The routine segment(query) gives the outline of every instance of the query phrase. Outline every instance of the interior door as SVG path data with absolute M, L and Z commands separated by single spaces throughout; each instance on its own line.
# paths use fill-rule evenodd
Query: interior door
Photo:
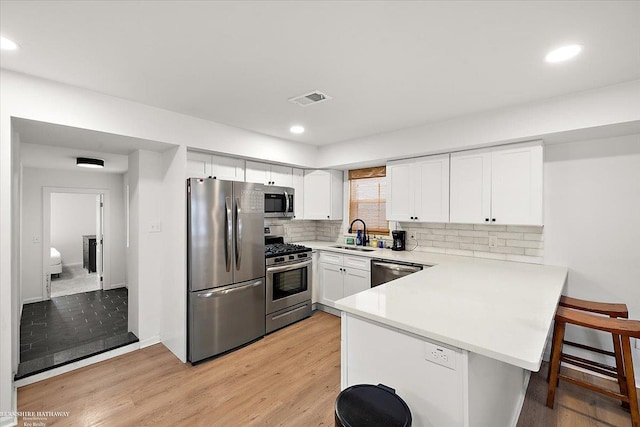
M 96 270 L 101 290 L 103 289 L 104 279 L 104 207 L 104 198 L 103 194 L 96 195 Z

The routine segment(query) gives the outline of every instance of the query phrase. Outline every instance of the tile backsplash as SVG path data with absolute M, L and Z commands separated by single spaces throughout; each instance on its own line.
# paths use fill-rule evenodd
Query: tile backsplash
M 407 231 L 407 241 L 406 246 L 408 250 L 413 248 L 417 251 L 440 253 L 529 263 L 542 264 L 544 252 L 543 226 L 521 226 L 473 224 L 437 223 L 398 223 L 398 229 Z M 489 247 L 489 237 L 497 237 L 497 247 Z
M 341 220 L 334 221 L 298 220 L 273 219 L 265 219 L 265 225 L 284 225 L 285 241 L 288 242 L 311 241 L 315 240 L 324 241 L 337 241 L 341 235 L 343 225 Z
M 543 264 L 544 246 L 543 226 L 524 226 L 444 223 L 410 223 L 399 222 L 398 229 L 407 231 L 407 250 L 429 252 L 539 264 Z M 284 225 L 286 243 L 317 240 L 321 241 L 342 242 L 346 232 L 342 221 L 265 219 L 265 225 Z M 489 247 L 489 237 L 496 237 L 497 247 Z M 390 245 L 390 239 L 386 235 L 385 240 Z

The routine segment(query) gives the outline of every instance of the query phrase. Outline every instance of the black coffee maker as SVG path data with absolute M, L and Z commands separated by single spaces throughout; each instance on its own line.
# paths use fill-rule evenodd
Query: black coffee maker
M 406 235 L 406 231 L 399 230 L 395 230 L 393 231 L 392 232 L 393 242 L 392 246 L 392 250 L 397 251 L 404 251 L 405 249 Z

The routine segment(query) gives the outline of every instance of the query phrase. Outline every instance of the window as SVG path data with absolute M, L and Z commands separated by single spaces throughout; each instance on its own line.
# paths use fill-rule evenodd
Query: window
M 389 226 L 386 217 L 386 166 L 353 170 L 349 170 L 350 194 L 349 217 L 350 224 L 356 218 L 362 219 L 367 225 L 367 232 L 372 233 L 389 234 Z M 362 229 L 362 224 L 356 222 L 354 229 Z

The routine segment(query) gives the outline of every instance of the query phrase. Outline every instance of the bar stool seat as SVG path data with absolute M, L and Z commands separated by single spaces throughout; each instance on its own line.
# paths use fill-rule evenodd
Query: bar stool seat
M 547 406 L 553 409 L 556 388 L 560 379 L 612 397 L 621 400 L 624 407 L 630 410 L 633 427 L 640 427 L 640 420 L 631 351 L 630 337 L 640 338 L 640 321 L 628 320 L 628 311 L 625 304 L 613 304 L 588 301 L 566 297 L 562 297 L 556 312 L 552 345 L 552 352 L 548 378 L 549 382 L 547 401 Z M 609 352 L 601 349 L 563 340 L 567 323 L 583 327 L 607 332 L 612 334 L 614 352 Z M 574 378 L 561 374 L 560 369 L 561 362 L 577 366 L 590 371 L 616 378 L 619 384 L 620 394 Z M 563 352 L 563 345 L 568 345 L 614 357 L 616 363 L 615 367 L 606 365 L 568 354 Z

